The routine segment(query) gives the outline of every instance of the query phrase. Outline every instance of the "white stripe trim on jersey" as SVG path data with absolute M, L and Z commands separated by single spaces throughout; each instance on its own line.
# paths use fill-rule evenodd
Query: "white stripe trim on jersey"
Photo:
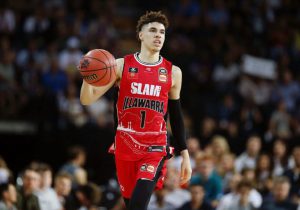
M 162 60 L 162 56 L 159 55 L 159 60 L 157 62 L 153 63 L 149 63 L 141 61 L 138 56 L 139 54 L 139 52 L 138 52 L 134 54 L 134 57 L 136 61 L 142 65 L 147 66 L 156 66 L 161 64 L 163 59 Z

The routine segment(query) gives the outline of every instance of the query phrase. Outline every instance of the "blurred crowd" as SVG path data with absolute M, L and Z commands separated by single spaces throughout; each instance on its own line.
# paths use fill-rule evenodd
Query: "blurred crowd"
M 300 0 L 156 0 L 131 1 L 111 0 L 25 0 L 13 1 L 1 0 L 0 7 L 0 132 L 12 122 L 26 122 L 36 126 L 35 134 L 39 141 L 32 147 L 37 151 L 41 151 L 34 162 L 30 159 L 26 160 L 27 165 L 12 171 L 6 165 L 4 159 L 12 159 L 7 152 L 0 164 L 0 209 L 7 204 L 10 209 L 49 209 L 122 209 L 117 183 L 114 177 L 113 158 L 105 153 L 113 140 L 113 89 L 91 106 L 82 106 L 79 99 L 79 93 L 82 80 L 76 68 L 82 55 L 91 49 L 100 48 L 108 50 L 117 58 L 140 50 L 135 34 L 135 27 L 138 17 L 148 10 L 161 10 L 169 16 L 170 24 L 161 54 L 183 70 L 183 83 L 181 99 L 185 117 L 189 149 L 193 163 L 193 178 L 188 186 L 179 186 L 180 157 L 169 160 L 169 171 L 164 189 L 156 192 L 150 200 L 149 209 L 196 209 L 241 210 L 260 209 L 265 210 L 296 209 L 300 202 L 300 113 L 299 109 L 300 89 L 300 17 L 299 12 Z M 247 54 L 276 62 L 276 76 L 272 78 L 249 74 L 243 70 L 243 56 Z M 84 153 L 85 158 L 78 163 L 68 162 L 64 167 L 59 156 L 67 156 L 75 144 L 79 145 L 80 154 Z

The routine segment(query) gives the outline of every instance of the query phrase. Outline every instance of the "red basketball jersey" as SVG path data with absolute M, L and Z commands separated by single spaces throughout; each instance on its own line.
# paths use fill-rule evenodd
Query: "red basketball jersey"
M 116 155 L 122 153 L 121 157 L 133 156 L 128 153 L 141 154 L 144 147 L 155 145 L 167 145 L 166 128 L 166 123 L 165 118 L 167 110 L 168 100 L 168 94 L 170 90 L 172 82 L 172 63 L 160 56 L 158 62 L 150 64 L 141 61 L 138 57 L 138 53 L 135 54 L 124 56 L 124 66 L 119 88 L 118 100 L 116 105 L 118 122 L 116 136 L 116 140 L 115 144 L 116 148 Z

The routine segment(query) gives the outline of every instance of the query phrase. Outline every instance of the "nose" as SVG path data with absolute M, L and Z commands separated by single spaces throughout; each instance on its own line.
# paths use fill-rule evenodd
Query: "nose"
M 161 36 L 161 35 L 158 31 L 155 35 L 155 37 L 160 38 Z

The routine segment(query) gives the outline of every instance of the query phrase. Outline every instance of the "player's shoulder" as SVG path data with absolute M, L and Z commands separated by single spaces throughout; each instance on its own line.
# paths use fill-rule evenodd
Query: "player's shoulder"
M 124 65 L 124 58 L 118 58 L 117 60 L 116 58 L 117 68 L 117 75 L 119 79 L 122 77 L 122 73 Z
M 117 65 L 123 65 L 124 63 L 124 58 L 118 58 L 116 59 Z
M 172 71 L 177 71 L 181 72 L 181 71 L 180 67 L 176 66 L 177 65 L 172 65 Z
M 174 65 L 172 65 L 172 75 L 175 76 L 181 76 L 182 75 L 182 71 L 181 70 L 178 66 Z

